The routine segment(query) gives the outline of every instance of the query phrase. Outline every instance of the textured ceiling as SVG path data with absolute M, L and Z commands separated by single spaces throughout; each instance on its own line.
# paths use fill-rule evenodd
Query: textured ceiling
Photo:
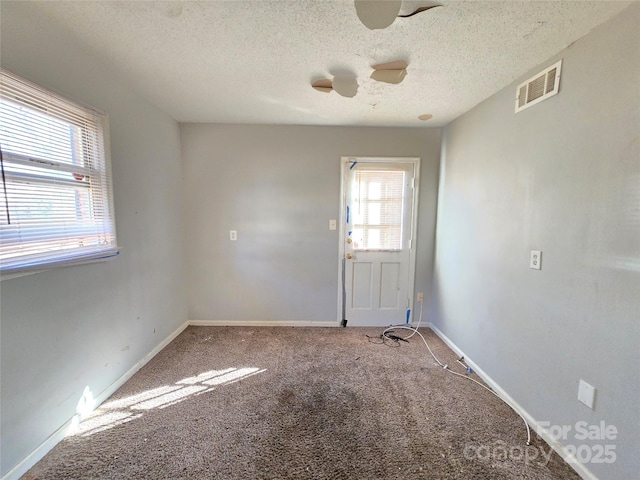
M 358 19 L 353 1 L 285 0 L 277 1 L 191 1 L 147 2 L 141 1 L 23 2 L 17 7 L 45 17 L 68 31 L 137 88 L 146 98 L 180 122 L 335 125 L 443 126 L 529 71 L 632 3 L 605 1 L 440 1 L 441 6 L 405 19 L 399 18 L 385 30 L 368 30 Z M 316 91 L 309 85 L 322 77 L 356 75 L 359 86 L 354 99 Z M 409 62 L 406 79 L 398 86 L 371 81 L 371 65 L 401 59 Z M 400 13 L 407 13 L 435 2 L 405 0 Z M 422 123 L 417 116 L 432 113 L 433 119 Z

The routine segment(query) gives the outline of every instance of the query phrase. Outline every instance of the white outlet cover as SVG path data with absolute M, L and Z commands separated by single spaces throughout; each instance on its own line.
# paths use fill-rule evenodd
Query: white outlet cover
M 584 404 L 591 409 L 593 409 L 595 394 L 595 388 L 583 380 L 580 380 L 579 385 L 578 396 L 578 400 Z
M 336 230 L 337 226 L 336 220 L 335 219 L 331 219 L 330 221 L 329 219 L 329 230 Z
M 533 250 L 531 251 L 530 260 L 530 268 L 534 269 L 541 270 L 541 256 L 542 252 L 540 251 Z
M 230 230 L 230 240 L 232 241 L 236 241 L 237 239 L 237 231 L 235 230 Z

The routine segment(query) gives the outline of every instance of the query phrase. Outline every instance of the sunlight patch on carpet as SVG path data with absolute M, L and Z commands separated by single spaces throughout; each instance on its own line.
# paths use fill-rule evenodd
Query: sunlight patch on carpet
M 163 409 L 181 402 L 192 396 L 199 395 L 214 391 L 217 387 L 234 383 L 249 377 L 266 371 L 266 369 L 251 367 L 243 368 L 229 368 L 221 370 L 212 370 L 179 380 L 173 385 L 167 385 L 147 390 L 137 394 L 103 403 L 99 408 L 89 415 L 88 409 L 94 407 L 93 396 L 87 394 L 89 387 L 85 389 L 79 405 L 83 407 L 82 416 L 77 415 L 68 434 L 86 436 L 103 431 L 139 418 L 143 415 L 142 411 L 147 411 L 155 409 Z

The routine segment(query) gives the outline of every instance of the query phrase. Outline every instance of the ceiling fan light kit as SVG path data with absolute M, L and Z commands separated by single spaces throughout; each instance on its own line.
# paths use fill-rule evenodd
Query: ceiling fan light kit
M 392 24 L 399 14 L 402 4 L 402 0 L 382 0 L 378 1 L 372 0 L 354 0 L 357 15 L 362 23 L 368 28 L 372 30 L 386 28 Z
M 402 0 L 354 0 L 357 15 L 361 22 L 368 28 L 372 30 L 388 28 L 394 22 L 396 18 L 408 18 L 431 9 L 442 6 L 438 4 L 434 5 L 418 7 L 414 11 L 407 14 L 400 14 L 400 10 L 402 6 Z

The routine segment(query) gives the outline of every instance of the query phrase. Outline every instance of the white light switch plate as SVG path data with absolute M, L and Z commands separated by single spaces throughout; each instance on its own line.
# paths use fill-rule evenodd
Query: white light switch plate
M 531 251 L 530 262 L 530 268 L 540 270 L 541 268 L 541 251 L 537 251 L 533 250 Z
M 591 409 L 593 409 L 595 394 L 595 388 L 589 384 L 582 380 L 580 380 L 579 385 L 578 396 L 578 400 L 584 404 Z
M 331 219 L 330 221 L 329 219 L 329 230 L 336 230 L 337 224 L 335 219 Z

